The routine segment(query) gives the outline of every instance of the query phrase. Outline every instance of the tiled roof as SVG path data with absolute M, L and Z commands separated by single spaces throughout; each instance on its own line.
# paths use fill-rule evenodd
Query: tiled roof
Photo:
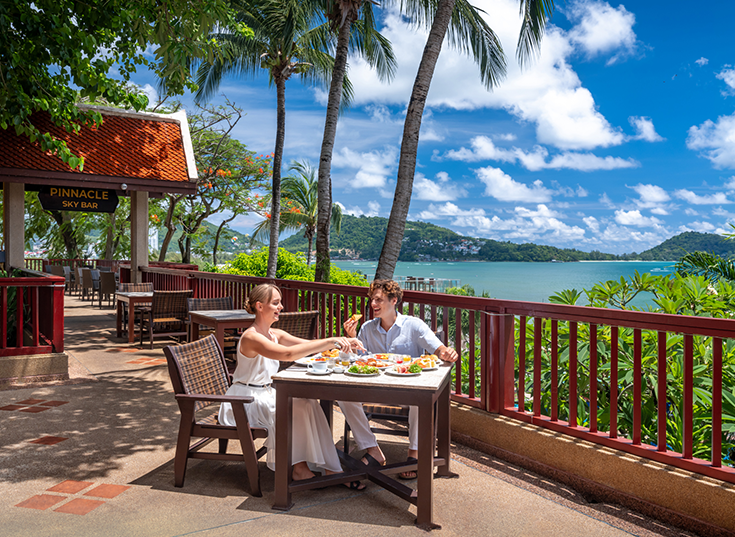
M 32 120 L 42 133 L 49 132 L 55 137 L 66 141 L 72 153 L 85 159 L 83 172 L 72 170 L 57 157 L 48 152 L 42 152 L 38 142 L 30 142 L 26 136 L 17 136 L 12 128 L 5 130 L 0 129 L 0 167 L 23 170 L 38 170 L 79 174 L 176 182 L 190 182 L 181 128 L 178 122 L 150 118 L 140 114 L 113 113 L 109 114 L 102 111 L 103 124 L 89 128 L 83 127 L 78 134 L 71 133 L 52 123 L 47 113 L 37 113 L 32 116 Z

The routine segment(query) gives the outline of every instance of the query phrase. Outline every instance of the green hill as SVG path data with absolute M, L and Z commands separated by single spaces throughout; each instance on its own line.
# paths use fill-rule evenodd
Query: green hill
M 643 252 L 634 257 L 644 260 L 659 261 L 675 261 L 682 257 L 684 254 L 696 251 L 702 251 L 712 253 L 724 257 L 730 257 L 735 256 L 735 241 L 727 239 L 721 235 L 709 233 L 689 232 L 684 232 L 665 241 L 659 245 Z
M 399 261 L 438 260 L 513 261 L 525 261 L 546 262 L 550 261 L 611 260 L 620 259 L 619 256 L 594 251 L 588 253 L 573 249 L 562 249 L 550 246 L 530 244 L 517 244 L 462 236 L 451 230 L 430 223 L 409 221 L 406 227 Z M 356 217 L 344 214 L 340 234 L 331 233 L 330 242 L 332 254 L 335 259 L 343 258 L 378 259 L 383 246 L 388 220 L 380 217 Z M 296 234 L 281 242 L 282 247 L 292 252 L 305 252 L 307 248 L 307 240 L 300 234 Z

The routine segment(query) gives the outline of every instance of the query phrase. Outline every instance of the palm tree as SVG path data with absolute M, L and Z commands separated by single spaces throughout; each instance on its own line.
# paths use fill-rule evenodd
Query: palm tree
M 327 112 L 319 162 L 318 185 L 318 216 L 316 238 L 316 262 L 315 281 L 328 282 L 330 272 L 329 239 L 330 222 L 332 213 L 331 163 L 342 97 L 342 80 L 345 76 L 347 65 L 347 57 L 350 49 L 362 55 L 371 66 L 375 68 L 380 79 L 385 80 L 391 79 L 397 67 L 390 44 L 375 28 L 375 20 L 372 7 L 376 0 L 322 0 L 322 7 L 337 34 L 337 40 L 332 78 L 328 96 Z
M 488 89 L 496 86 L 505 74 L 505 59 L 500 43 L 492 30 L 481 17 L 479 11 L 466 0 L 402 0 L 402 7 L 415 9 L 419 22 L 433 20 L 413 88 L 405 120 L 394 198 L 383 247 L 376 272 L 375 278 L 386 279 L 392 278 L 401 248 L 412 192 L 422 116 L 434 71 L 445 36 L 449 30 L 450 42 L 461 50 L 472 53 L 480 68 L 481 79 Z M 519 0 L 523 20 L 517 47 L 517 58 L 522 65 L 539 47 L 547 19 L 553 12 L 555 0 Z
M 280 231 L 299 231 L 303 228 L 304 236 L 308 240 L 307 265 L 310 265 L 313 240 L 316 232 L 318 207 L 318 182 L 315 169 L 307 162 L 296 162 L 290 167 L 290 171 L 295 171 L 297 175 L 283 178 L 281 191 L 283 198 L 287 201 L 288 209 L 284 210 L 280 216 Z M 265 219 L 255 227 L 251 240 L 251 245 L 258 241 L 264 242 L 270 227 L 270 219 Z M 336 204 L 332 206 L 331 224 L 336 234 L 340 233 L 342 214 L 341 207 Z
M 329 54 L 329 31 L 326 24 L 319 24 L 319 13 L 312 3 L 295 0 L 253 0 L 242 5 L 236 18 L 238 23 L 251 29 L 254 35 L 241 31 L 239 26 L 222 30 L 213 36 L 219 44 L 223 53 L 221 57 L 200 65 L 197 74 L 198 89 L 196 100 L 206 100 L 217 90 L 224 76 L 230 74 L 250 76 L 256 76 L 261 68 L 268 71 L 270 85 L 276 86 L 277 102 L 277 131 L 273 158 L 272 199 L 269 252 L 267 277 L 274 279 L 277 265 L 281 192 L 281 171 L 285 132 L 285 84 L 293 74 L 300 75 L 303 82 L 327 84 L 335 61 Z M 352 95 L 348 80 L 343 78 L 340 82 L 347 95 Z

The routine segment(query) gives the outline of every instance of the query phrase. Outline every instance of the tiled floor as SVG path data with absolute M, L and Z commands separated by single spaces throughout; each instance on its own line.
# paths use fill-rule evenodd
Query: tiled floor
M 68 495 L 76 495 L 96 484 L 92 482 L 67 480 L 45 490 L 56 494 L 38 494 L 16 505 L 16 507 L 20 507 L 41 510 L 46 510 L 62 502 L 68 501 L 52 511 L 69 514 L 85 515 L 106 503 L 105 501 L 78 497 L 71 497 Z M 112 499 L 131 488 L 130 486 L 109 484 L 103 483 L 87 491 L 82 495 L 97 498 Z
M 17 411 L 29 413 L 38 413 L 68 404 L 68 401 L 51 400 L 49 401 L 38 399 L 25 399 L 27 400 L 20 401 L 14 404 L 6 405 L 0 408 L 0 410 L 7 411 Z
M 64 437 L 50 436 L 45 436 L 28 442 L 32 443 L 46 445 L 54 445 L 63 441 L 69 439 Z

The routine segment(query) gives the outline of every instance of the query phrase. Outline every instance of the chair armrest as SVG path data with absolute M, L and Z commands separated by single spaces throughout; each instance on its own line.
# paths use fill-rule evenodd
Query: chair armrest
M 217 402 L 242 403 L 250 403 L 254 401 L 254 397 L 250 396 L 220 395 L 198 394 L 175 394 L 176 399 L 199 401 Z

